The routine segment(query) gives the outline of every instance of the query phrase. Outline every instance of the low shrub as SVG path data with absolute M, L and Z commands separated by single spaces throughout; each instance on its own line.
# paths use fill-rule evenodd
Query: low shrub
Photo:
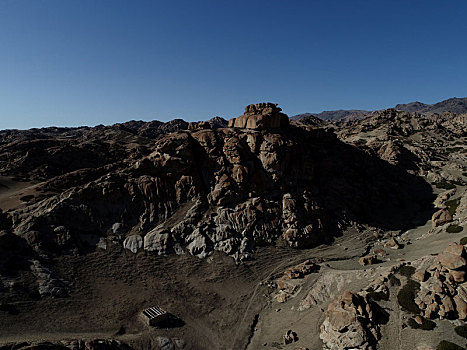
M 400 279 L 399 279 L 393 274 L 392 273 L 389 277 L 389 280 L 390 286 L 401 286 L 401 282 Z
M 449 212 L 451 215 L 455 215 L 455 213 L 459 204 L 460 201 L 459 198 L 454 199 L 450 200 L 445 203 Z
M 413 266 L 404 265 L 395 270 L 395 273 L 397 273 L 408 278 L 409 278 L 414 274 L 416 270 Z
M 455 327 L 455 331 L 458 335 L 462 337 L 467 338 L 467 325 L 463 325 Z
M 452 189 L 457 187 L 453 184 L 446 181 L 440 181 L 442 182 L 435 183 L 436 188 L 441 189 L 445 189 L 447 190 Z
M 398 302 L 402 309 L 410 312 L 415 314 L 419 314 L 420 310 L 418 306 L 414 301 L 417 293 L 420 289 L 420 284 L 410 279 L 409 279 L 405 285 L 401 288 L 397 296 Z
M 458 225 L 451 225 L 445 230 L 449 233 L 458 233 L 462 231 L 463 231 L 463 227 Z
M 467 243 L 467 237 L 463 237 L 460 241 L 461 246 L 462 245 L 466 245 Z
M 20 200 L 24 202 L 28 202 L 32 200 L 34 197 L 34 195 L 27 195 L 20 198 Z
M 432 330 L 436 327 L 436 323 L 430 320 L 428 320 L 424 318 L 422 318 L 422 323 L 421 325 L 416 322 L 413 318 L 411 318 L 408 320 L 408 324 L 411 328 L 416 329 L 428 330 Z
M 388 301 L 389 299 L 389 294 L 382 292 L 377 292 L 372 289 L 374 288 L 369 288 L 368 291 L 368 296 L 375 301 L 382 301 L 380 300 Z
M 465 350 L 464 348 L 458 345 L 448 341 L 444 340 L 442 340 L 438 345 L 436 349 L 439 350 Z

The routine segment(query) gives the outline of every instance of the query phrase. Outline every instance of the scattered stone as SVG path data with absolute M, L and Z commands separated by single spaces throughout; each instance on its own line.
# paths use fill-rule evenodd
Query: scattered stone
M 385 249 L 379 248 L 374 250 L 373 249 L 373 254 L 376 255 L 382 256 L 383 257 L 389 254 L 384 250 Z
M 284 292 L 282 292 L 277 295 L 276 296 L 276 301 L 280 303 L 282 303 L 286 302 L 288 298 L 288 294 Z
M 376 255 L 370 255 L 362 257 L 359 259 L 359 263 L 363 266 L 376 264 L 378 261 Z
M 307 260 L 302 263 L 294 267 L 288 268 L 284 273 L 285 276 L 289 279 L 299 279 L 304 277 L 309 274 L 318 270 L 319 266 L 311 261 L 312 260 Z
M 397 242 L 395 238 L 391 238 L 384 244 L 384 248 L 385 247 L 393 249 L 400 249 L 401 247 L 399 243 Z
M 423 270 L 417 271 L 413 276 L 420 281 L 420 289 L 414 300 L 425 318 L 432 319 L 436 318 L 463 319 L 467 318 L 467 292 L 461 284 L 465 281 L 467 264 L 465 246 L 452 243 L 441 253 L 437 257 L 434 264 L 427 271 Z

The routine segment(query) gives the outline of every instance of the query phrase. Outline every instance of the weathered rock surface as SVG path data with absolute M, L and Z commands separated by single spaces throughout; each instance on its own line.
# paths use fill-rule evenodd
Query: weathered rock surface
M 313 272 L 317 272 L 320 267 L 312 261 L 308 259 L 302 263 L 296 266 L 288 268 L 284 273 L 284 275 L 276 281 L 277 289 L 280 293 L 276 295 L 276 301 L 282 303 L 286 301 L 299 287 L 304 282 L 304 278 L 308 275 Z
M 323 341 L 327 349 L 333 350 L 348 349 L 373 349 L 373 346 L 380 337 L 378 324 L 376 324 L 374 312 L 379 307 L 364 296 L 346 291 L 334 301 L 329 306 L 326 312 L 326 317 L 320 329 L 320 337 Z
M 290 124 L 287 115 L 281 113 L 281 108 L 277 107 L 277 104 L 269 103 L 260 103 L 247 106 L 243 115 L 236 118 L 230 119 L 228 127 L 243 128 L 258 130 L 262 130 L 285 128 Z
M 412 201 L 413 196 L 430 198 L 430 188 L 403 170 L 362 152 L 337 140 L 333 132 L 321 129 L 305 130 L 294 127 L 269 129 L 287 118 L 274 104 L 260 104 L 247 107 L 245 116 L 255 121 L 254 127 L 185 130 L 176 132 L 157 140 L 153 146 L 145 145 L 145 151 L 122 163 L 107 165 L 91 171 L 83 170 L 79 177 L 75 172 L 60 176 L 60 183 L 72 184 L 78 176 L 78 185 L 70 188 L 62 187 L 60 193 L 29 203 L 25 209 L 8 214 L 15 233 L 25 238 L 27 242 L 39 252 L 58 252 L 71 249 L 89 249 L 99 244 L 105 246 L 104 240 L 117 242 L 133 252 L 143 249 L 161 255 L 188 252 L 199 257 L 206 257 L 216 250 L 224 252 L 238 260 L 249 259 L 257 244 L 271 244 L 281 236 L 290 247 L 301 248 L 332 241 L 332 236 L 356 221 L 378 226 L 397 227 L 408 221 L 418 205 Z M 43 184 L 49 190 L 53 189 L 52 179 Z M 361 174 L 360 164 L 364 164 L 365 176 Z
M 420 283 L 420 290 L 415 298 L 415 302 L 420 309 L 424 317 L 431 319 L 438 318 L 459 319 L 464 320 L 467 316 L 467 291 L 462 284 L 466 279 L 467 263 L 466 256 L 466 251 L 464 246 L 453 243 L 446 248 L 442 253 L 437 256 L 436 261 L 428 270 L 418 270 L 414 276 Z
M 433 228 L 444 225 L 445 224 L 452 221 L 452 217 L 448 210 L 446 209 L 441 209 L 439 210 L 433 214 L 432 219 L 432 224 Z

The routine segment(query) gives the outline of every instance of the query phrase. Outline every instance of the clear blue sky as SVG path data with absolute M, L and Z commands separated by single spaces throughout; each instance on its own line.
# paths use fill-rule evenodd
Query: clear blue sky
M 204 120 L 216 115 L 228 118 L 242 114 L 245 105 L 262 101 L 277 102 L 288 115 L 336 109 L 378 109 L 416 100 L 431 103 L 451 97 L 467 97 L 467 0 L 367 0 L 303 0 L 197 1 L 81 0 L 0 0 L 0 128 L 24 128 L 53 125 L 67 126 L 107 124 L 135 119 L 165 121 L 179 117 L 189 120 Z

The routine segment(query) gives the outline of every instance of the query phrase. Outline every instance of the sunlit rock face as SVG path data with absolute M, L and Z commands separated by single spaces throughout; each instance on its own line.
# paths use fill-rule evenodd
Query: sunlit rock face
M 281 113 L 281 108 L 277 107 L 277 104 L 269 103 L 260 103 L 256 104 L 252 104 L 247 106 L 243 115 L 236 118 L 232 118 L 229 122 L 229 127 L 259 130 L 286 128 L 289 124 L 289 119 L 285 113 Z

